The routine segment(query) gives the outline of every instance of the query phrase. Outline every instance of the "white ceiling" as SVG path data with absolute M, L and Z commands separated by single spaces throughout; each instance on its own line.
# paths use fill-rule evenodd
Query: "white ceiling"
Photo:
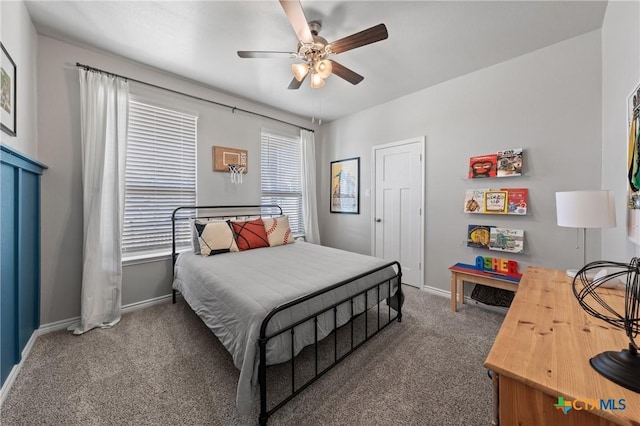
M 320 20 L 323 26 L 320 34 L 330 42 L 380 23 L 386 24 L 390 37 L 386 40 L 336 55 L 335 59 L 365 77 L 364 81 L 355 86 L 333 75 L 322 89 L 310 89 L 308 79 L 298 91 L 286 89 L 292 78 L 290 67 L 293 59 L 240 59 L 235 52 L 240 50 L 296 51 L 297 39 L 278 1 L 27 1 L 26 4 L 38 33 L 65 41 L 106 51 L 199 82 L 217 89 L 303 116 L 321 118 L 326 122 L 402 96 L 601 27 L 606 7 L 606 1 L 403 1 L 301 1 L 307 20 Z

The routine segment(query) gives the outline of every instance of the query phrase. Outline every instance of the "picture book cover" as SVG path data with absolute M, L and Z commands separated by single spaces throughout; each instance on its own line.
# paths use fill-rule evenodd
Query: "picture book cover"
M 518 176 L 522 175 L 523 157 L 523 148 L 515 148 L 499 151 L 497 154 L 497 177 Z
M 485 213 L 485 193 L 489 189 L 471 189 L 466 191 L 464 203 L 464 213 Z
M 485 248 L 489 248 L 491 226 L 477 225 L 468 225 L 467 247 Z
M 491 250 L 514 253 L 524 253 L 524 230 L 511 229 L 498 227 L 491 227 L 490 231 L 489 248 Z
M 503 214 L 507 214 L 507 191 L 501 190 L 489 190 L 485 192 L 485 213 Z
M 479 178 L 496 177 L 497 169 L 497 154 L 486 154 L 488 155 L 483 155 L 471 157 L 469 161 L 469 172 L 468 176 L 470 179 L 475 178 Z
M 507 214 L 523 215 L 527 214 L 528 196 L 528 188 L 501 188 L 501 191 L 507 191 Z

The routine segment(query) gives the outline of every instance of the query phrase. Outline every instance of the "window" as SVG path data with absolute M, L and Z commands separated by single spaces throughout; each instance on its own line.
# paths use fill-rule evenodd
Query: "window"
M 125 205 L 122 246 L 123 258 L 148 257 L 167 253 L 172 248 L 172 227 L 171 216 L 174 209 L 182 205 L 196 205 L 196 116 L 159 107 L 135 100 L 129 100 L 129 113 L 127 159 L 125 177 Z M 189 225 L 188 221 L 178 221 L 176 225 L 176 247 L 190 246 L 191 242 Z
M 263 204 L 277 204 L 281 206 L 284 214 L 288 215 L 291 230 L 294 235 L 304 235 L 304 227 L 302 211 L 302 187 L 301 164 L 301 142 L 299 137 L 278 135 L 262 131 L 261 144 L 261 191 Z

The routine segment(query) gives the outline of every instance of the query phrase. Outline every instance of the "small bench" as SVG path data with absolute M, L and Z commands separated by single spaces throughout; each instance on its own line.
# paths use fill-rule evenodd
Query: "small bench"
M 451 310 L 456 313 L 458 302 L 464 305 L 464 281 L 487 286 L 517 292 L 520 277 L 516 277 L 498 274 L 487 271 L 480 270 L 472 265 L 458 264 L 449 267 L 451 274 Z

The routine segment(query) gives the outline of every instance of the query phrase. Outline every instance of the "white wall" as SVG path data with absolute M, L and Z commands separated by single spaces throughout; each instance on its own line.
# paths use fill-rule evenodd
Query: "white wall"
M 626 238 L 627 164 L 627 153 L 628 135 L 626 102 L 631 93 L 640 83 L 640 1 L 609 1 L 602 28 L 602 113 L 603 120 L 602 139 L 602 182 L 603 188 L 615 190 L 618 227 L 604 230 L 602 237 L 602 257 L 607 260 L 627 262 L 634 256 L 640 255 L 639 248 Z
M 38 39 L 38 57 L 39 145 L 40 159 L 50 167 L 43 179 L 42 212 L 42 282 L 41 315 L 43 324 L 75 317 L 80 314 L 80 298 L 82 263 L 82 210 L 79 90 L 77 62 L 226 104 L 268 115 L 309 128 L 308 120 L 218 92 L 120 58 L 81 48 L 40 35 Z M 234 113 L 229 109 L 144 87 L 132 82 L 130 92 L 149 97 L 157 97 L 161 103 L 198 113 L 197 184 L 198 202 L 202 204 L 225 204 L 260 203 L 259 160 L 260 132 L 263 127 L 298 134 L 298 128 L 238 112 Z M 123 304 L 129 304 L 168 294 L 171 290 L 171 263 L 167 260 L 126 266 L 123 271 Z M 248 149 L 249 171 L 242 186 L 231 185 L 227 173 L 213 173 L 211 152 L 213 144 Z
M 0 1 L 1 21 L 0 40 L 16 65 L 17 76 L 16 80 L 17 128 L 15 137 L 0 131 L 0 142 L 7 145 L 31 158 L 39 160 L 37 145 L 37 117 L 36 69 L 37 51 L 37 34 L 24 3 L 20 1 L 10 2 Z
M 371 187 L 371 146 L 426 135 L 426 222 L 425 285 L 448 290 L 450 283 L 447 267 L 457 262 L 472 263 L 477 255 L 514 258 L 519 262 L 522 273 L 528 264 L 562 269 L 582 264 L 582 252 L 575 249 L 576 230 L 556 227 L 555 191 L 599 188 L 601 183 L 601 63 L 600 34 L 598 30 L 496 65 L 324 125 L 318 166 L 320 183 L 320 230 L 324 244 L 370 254 L 372 216 L 369 197 L 361 197 L 361 215 L 329 214 L 329 162 L 340 158 L 361 157 L 361 194 Z M 529 213 L 526 217 L 471 215 L 462 212 L 465 189 L 485 187 L 529 187 Z M 499 256 L 499 252 L 468 248 L 464 243 L 468 224 L 499 225 L 525 230 L 526 253 L 521 255 Z M 525 148 L 524 177 L 487 180 L 466 180 L 469 157 L 517 147 Z M 589 259 L 600 258 L 600 233 L 589 232 Z

